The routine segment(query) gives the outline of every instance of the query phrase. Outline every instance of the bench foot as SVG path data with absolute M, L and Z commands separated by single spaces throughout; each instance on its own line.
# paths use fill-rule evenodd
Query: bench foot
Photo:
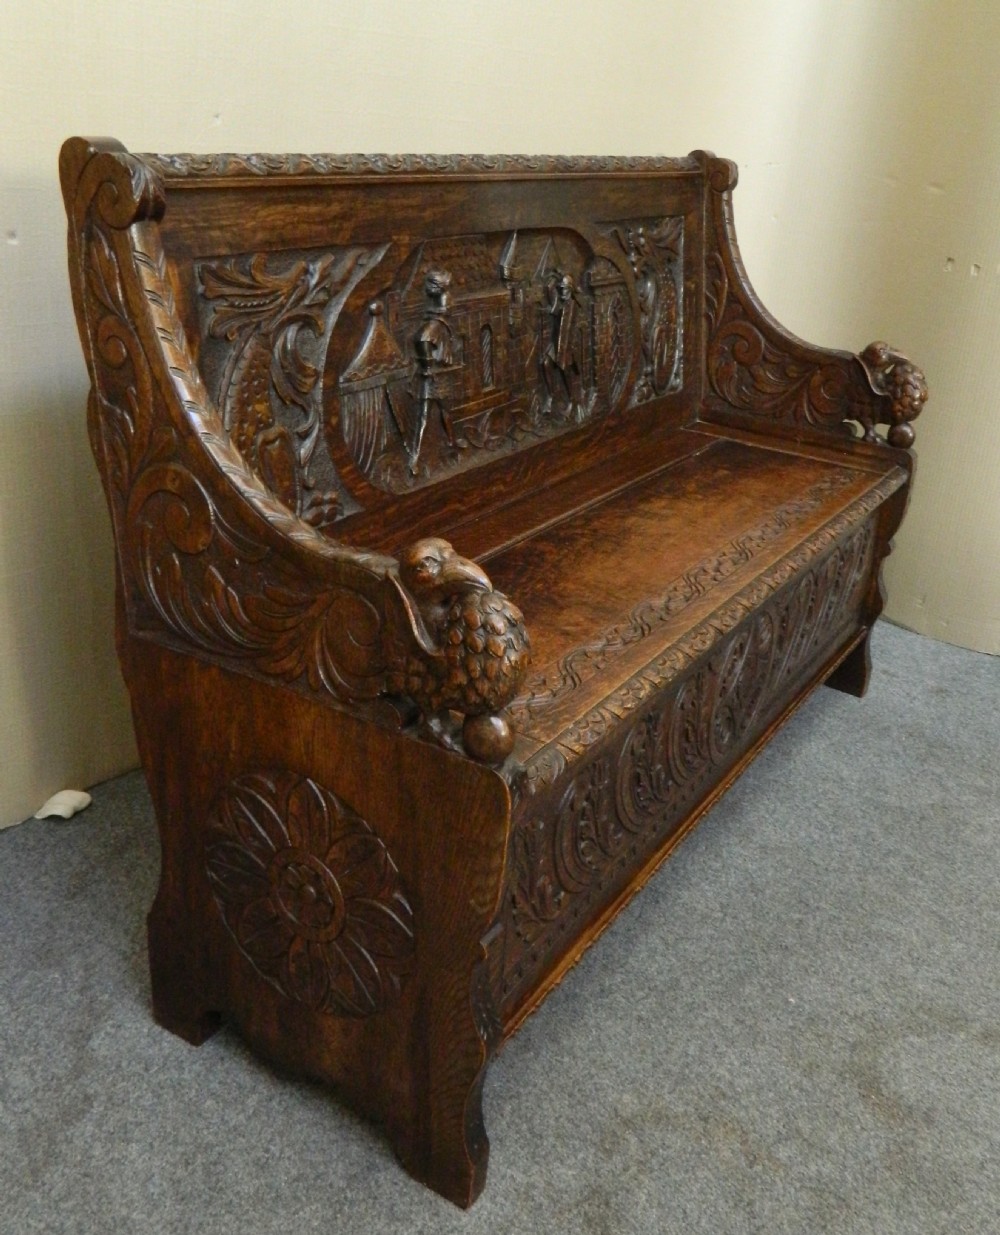
M 221 1028 L 222 1016 L 217 1010 L 210 1007 L 199 992 L 201 984 L 196 967 L 178 955 L 176 931 L 171 937 L 170 928 L 159 921 L 155 904 L 148 920 L 149 957 L 153 1013 L 158 1024 L 193 1045 L 200 1045 Z
M 396 1155 L 410 1175 L 460 1208 L 469 1208 L 479 1196 L 486 1182 L 490 1146 L 483 1125 L 481 1099 L 482 1085 L 480 1080 L 468 1092 L 437 1095 L 432 1098 L 431 1123 L 435 1125 L 429 1141 L 411 1129 L 390 1129 L 390 1135 Z
M 871 638 L 870 629 L 858 644 L 829 676 L 826 680 L 826 685 L 842 692 L 860 698 L 867 692 L 872 667 L 870 646 Z

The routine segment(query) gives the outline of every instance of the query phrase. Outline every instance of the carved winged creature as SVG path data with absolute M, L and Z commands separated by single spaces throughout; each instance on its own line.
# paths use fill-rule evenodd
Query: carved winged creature
M 876 442 L 875 423 L 886 423 L 889 427 L 887 438 L 891 445 L 904 448 L 911 447 L 916 436 L 910 422 L 918 416 L 928 396 L 927 384 L 923 371 L 883 341 L 876 341 L 868 345 L 859 357 L 873 391 L 890 399 L 888 412 L 875 418 L 863 413 L 859 418 L 864 429 L 864 440 Z
M 521 611 L 503 594 L 494 590 L 488 577 L 477 564 L 460 556 L 447 540 L 427 537 L 414 543 L 400 557 L 399 578 L 421 645 L 421 654 L 410 653 L 394 678 L 393 688 L 410 696 L 423 711 L 426 726 L 437 739 L 447 741 L 447 714 L 451 709 L 465 714 L 463 741 L 468 753 L 486 762 L 499 762 L 513 749 L 513 734 L 506 719 L 498 714 L 514 694 L 527 669 L 530 657 L 529 642 Z

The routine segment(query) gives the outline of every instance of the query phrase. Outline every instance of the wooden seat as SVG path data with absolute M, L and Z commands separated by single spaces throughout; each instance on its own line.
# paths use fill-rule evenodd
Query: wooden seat
M 909 495 L 913 423 L 927 395 L 922 373 L 883 342 L 854 355 L 806 345 L 766 314 L 746 280 L 731 221 L 735 166 L 701 151 L 680 159 L 264 155 L 131 155 L 116 142 L 72 138 L 61 153 L 74 303 L 92 388 L 87 418 L 117 544 L 117 641 L 162 842 L 162 878 L 148 921 L 154 1013 L 163 1025 L 197 1043 L 227 1019 L 267 1058 L 330 1084 L 356 1109 L 382 1123 L 407 1170 L 457 1203 L 468 1206 L 484 1184 L 488 1154 L 480 1096 L 487 1061 L 809 692 L 823 682 L 860 696 L 868 680 L 870 631 L 883 605 L 879 572 Z

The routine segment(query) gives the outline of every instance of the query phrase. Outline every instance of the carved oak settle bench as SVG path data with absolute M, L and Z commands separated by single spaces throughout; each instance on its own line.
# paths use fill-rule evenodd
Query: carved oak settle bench
M 869 633 L 882 605 L 879 570 L 908 499 L 914 419 L 927 395 L 921 372 L 880 342 L 856 356 L 805 345 L 766 314 L 746 281 L 731 222 L 735 165 L 701 152 L 682 159 L 129 155 L 117 142 L 70 139 L 61 154 L 75 308 L 92 383 L 88 421 L 117 540 L 118 645 L 162 840 L 162 879 L 148 922 L 155 1016 L 192 1043 L 228 1020 L 268 1058 L 333 1085 L 354 1108 L 382 1122 L 407 1169 L 459 1205 L 471 1204 L 484 1183 L 488 1149 L 480 1107 L 485 1064 L 817 683 L 861 695 L 869 674 Z

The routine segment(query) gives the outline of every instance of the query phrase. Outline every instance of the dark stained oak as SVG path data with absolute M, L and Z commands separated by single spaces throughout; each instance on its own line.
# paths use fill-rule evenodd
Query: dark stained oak
M 382 1125 L 408 1171 L 459 1205 L 471 1205 L 485 1183 L 488 1153 L 480 1095 L 488 1061 L 783 722 L 821 682 L 861 696 L 870 674 L 869 633 L 884 603 L 879 570 L 908 501 L 915 419 L 928 395 L 922 372 L 882 341 L 855 355 L 808 346 L 767 315 L 746 279 L 731 222 L 735 166 L 701 151 L 680 160 L 495 156 L 134 155 L 112 140 L 69 139 L 60 156 L 74 305 L 91 382 L 87 424 L 111 513 L 117 556 L 117 642 L 162 842 L 161 882 L 148 921 L 154 1016 L 194 1044 L 227 1021 L 277 1065 L 324 1081 L 354 1108 Z

